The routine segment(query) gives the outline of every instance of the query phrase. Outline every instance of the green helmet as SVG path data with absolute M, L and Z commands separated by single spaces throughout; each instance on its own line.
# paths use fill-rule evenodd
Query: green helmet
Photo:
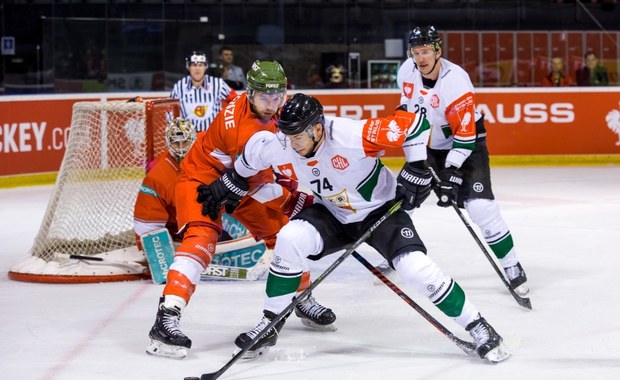
M 276 61 L 257 61 L 252 64 L 251 70 L 247 74 L 247 83 L 248 89 L 259 92 L 271 93 L 278 92 L 282 92 L 286 91 L 287 83 L 287 79 L 284 71 L 281 65 Z

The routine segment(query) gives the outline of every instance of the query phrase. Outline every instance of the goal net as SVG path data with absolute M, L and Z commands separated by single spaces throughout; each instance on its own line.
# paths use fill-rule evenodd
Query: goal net
M 69 139 L 59 173 L 40 228 L 29 254 L 10 270 L 9 276 L 13 280 L 35 282 L 68 283 L 101 282 L 143 279 L 149 273 L 144 256 L 134 247 L 136 243 L 133 230 L 133 208 L 148 163 L 165 150 L 164 130 L 168 121 L 179 115 L 179 102 L 168 98 L 142 102 L 109 101 L 103 102 L 76 102 L 73 107 Z

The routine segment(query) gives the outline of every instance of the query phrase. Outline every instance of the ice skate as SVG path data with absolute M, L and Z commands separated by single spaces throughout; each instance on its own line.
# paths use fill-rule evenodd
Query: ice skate
M 529 293 L 529 289 L 526 283 L 527 279 L 526 275 L 520 263 L 518 263 L 515 265 L 504 269 L 508 279 L 511 287 L 518 295 L 523 296 L 527 295 Z
M 150 331 L 149 336 L 152 340 L 146 349 L 147 354 L 175 359 L 182 359 L 186 357 L 192 344 L 191 340 L 185 335 L 181 331 L 179 327 L 180 322 L 181 312 L 177 307 L 168 308 L 163 305 L 163 296 L 160 301 L 155 323 Z
M 270 347 L 275 345 L 277 341 L 279 333 L 283 326 L 286 319 L 282 319 L 256 342 L 251 349 L 246 352 L 241 359 L 254 359 L 266 353 Z M 235 340 L 235 344 L 238 348 L 233 354 L 233 355 L 237 354 L 240 350 L 247 348 L 253 339 L 260 334 L 263 330 L 273 319 L 277 315 L 265 309 L 264 315 L 257 325 L 255 327 L 248 331 L 239 335 Z
M 476 350 L 481 359 L 485 359 L 492 363 L 499 363 L 509 358 L 511 354 L 507 348 L 502 343 L 503 339 L 484 318 L 479 315 L 479 318 L 469 324 L 466 328 L 474 340 L 476 346 Z
M 316 301 L 310 294 L 307 298 L 297 304 L 295 308 L 295 314 L 300 318 L 303 325 L 318 331 L 336 331 L 337 329 L 334 323 L 336 319 L 336 315 L 332 311 L 332 310 L 323 306 Z

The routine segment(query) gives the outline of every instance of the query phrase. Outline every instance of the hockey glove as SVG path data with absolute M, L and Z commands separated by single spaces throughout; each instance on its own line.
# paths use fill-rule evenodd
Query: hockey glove
M 461 171 L 453 167 L 449 167 L 444 169 L 439 173 L 440 181 L 438 185 L 438 194 L 439 200 L 436 204 L 441 207 L 447 207 L 451 206 L 453 201 L 457 202 L 459 190 L 463 182 L 463 175 Z
M 203 205 L 202 210 L 203 215 L 207 215 L 213 220 L 217 220 L 222 205 L 225 205 L 227 213 L 231 214 L 239 204 L 243 196 L 248 193 L 249 187 L 245 179 L 235 172 L 234 169 L 230 169 L 218 179 L 207 185 L 201 185 L 197 187 L 198 194 L 197 201 Z
M 403 199 L 403 203 L 401 207 L 405 210 L 411 210 L 420 206 L 425 199 L 429 196 L 430 192 L 432 175 L 430 171 L 421 160 L 414 163 L 406 163 L 403 167 L 398 176 L 397 181 L 396 195 L 395 199 L 398 200 Z
M 276 183 L 277 183 L 291 192 L 295 192 L 297 190 L 298 186 L 298 182 L 284 175 L 275 173 L 276 179 Z
M 290 196 L 285 203 L 283 207 L 283 213 L 291 219 L 297 215 L 300 212 L 314 203 L 314 196 L 306 193 L 297 191 L 293 191 Z

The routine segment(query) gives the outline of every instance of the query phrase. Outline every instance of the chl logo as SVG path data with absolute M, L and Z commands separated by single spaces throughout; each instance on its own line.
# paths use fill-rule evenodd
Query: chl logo
M 405 238 L 410 239 L 414 237 L 414 232 L 409 228 L 406 227 L 401 229 L 401 235 Z
M 483 191 L 484 189 L 484 185 L 482 183 L 478 182 L 475 182 L 472 187 L 475 192 L 479 193 Z
M 331 159 L 333 167 L 339 170 L 343 170 L 347 168 L 349 166 L 349 162 L 346 158 L 339 155 L 336 155 Z

